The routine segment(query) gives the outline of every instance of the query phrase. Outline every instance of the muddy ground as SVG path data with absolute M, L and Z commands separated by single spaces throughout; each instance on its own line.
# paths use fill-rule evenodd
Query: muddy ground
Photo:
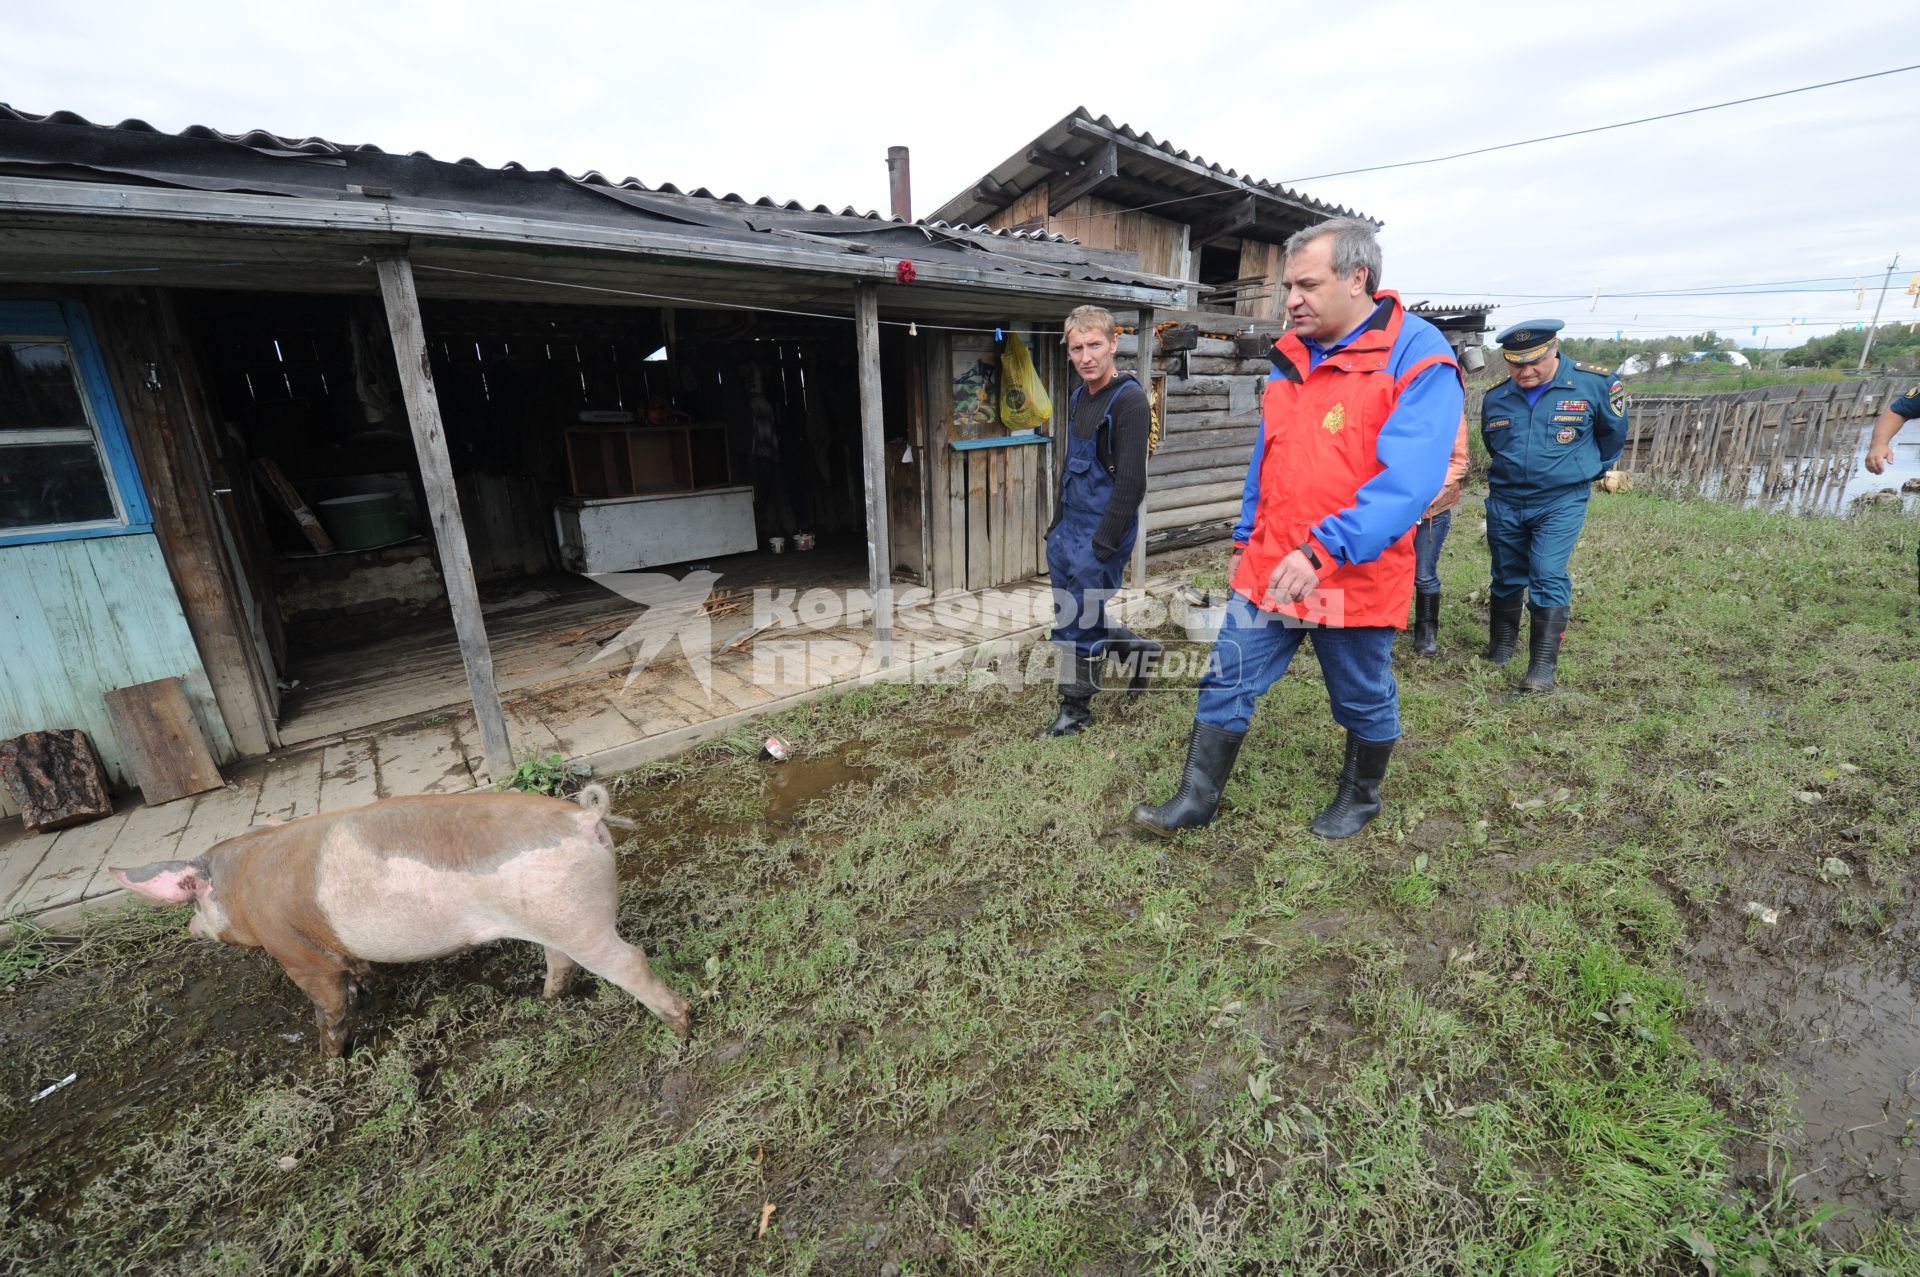
M 180 912 L 130 911 L 70 940 L 17 934 L 0 968 L 0 1265 L 25 1271 L 1054 1272 L 1919 1272 L 1920 1163 L 1911 1157 L 1920 1033 L 1914 975 L 1920 654 L 1913 602 L 1885 583 L 1875 555 L 1910 570 L 1913 533 L 1895 521 L 1782 527 L 1767 516 L 1635 499 L 1598 507 L 1579 561 L 1593 619 L 1570 637 L 1561 693 L 1515 701 L 1509 677 L 1472 659 L 1482 628 L 1471 512 L 1448 552 L 1443 658 L 1398 661 L 1406 725 L 1380 822 L 1351 844 L 1326 845 L 1304 833 L 1339 751 L 1310 658 L 1268 694 L 1215 827 L 1163 844 L 1127 831 L 1131 802 L 1165 795 L 1178 773 L 1191 693 L 1100 698 L 1096 728 L 1077 741 L 1034 741 L 1051 697 L 992 685 L 862 691 L 619 780 L 624 931 L 697 1006 L 687 1045 L 597 980 L 554 1008 L 538 1004 L 539 952 L 517 943 L 383 973 L 358 1049 L 344 1064 L 316 1059 L 309 1006 L 268 959 L 184 937 Z M 785 764 L 754 756 L 769 728 L 797 747 Z

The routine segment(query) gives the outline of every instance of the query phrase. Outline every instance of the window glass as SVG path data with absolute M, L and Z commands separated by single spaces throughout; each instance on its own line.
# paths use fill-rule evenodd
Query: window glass
M 0 532 L 112 521 L 118 517 L 112 483 L 84 397 L 70 346 L 61 340 L 0 339 Z

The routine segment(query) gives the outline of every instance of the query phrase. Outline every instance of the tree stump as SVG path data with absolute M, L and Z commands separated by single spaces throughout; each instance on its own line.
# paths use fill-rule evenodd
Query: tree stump
M 25 829 L 37 832 L 58 829 L 107 816 L 113 812 L 105 770 L 89 737 L 79 729 L 64 729 L 32 732 L 0 742 L 0 781 L 21 810 Z

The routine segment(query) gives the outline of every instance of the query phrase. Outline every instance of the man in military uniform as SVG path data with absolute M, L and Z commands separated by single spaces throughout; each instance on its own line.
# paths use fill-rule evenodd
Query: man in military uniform
M 1551 691 L 1570 607 L 1572 585 L 1566 567 L 1584 521 L 1592 483 L 1614 466 L 1626 440 L 1625 396 L 1621 381 L 1606 372 L 1561 358 L 1557 336 L 1563 321 L 1543 318 L 1514 325 L 1496 336 L 1512 375 L 1484 396 L 1481 427 L 1490 462 L 1486 508 L 1491 565 L 1490 642 L 1485 659 L 1503 666 L 1515 652 L 1522 604 L 1531 604 L 1529 665 L 1520 685 L 1526 691 Z
M 1865 458 L 1865 466 L 1870 473 L 1877 475 L 1884 473 L 1892 460 L 1892 441 L 1905 424 L 1920 415 L 1920 384 L 1914 384 L 1904 395 L 1894 400 L 1875 422 Z M 1920 549 L 1916 549 L 1917 582 L 1920 582 Z

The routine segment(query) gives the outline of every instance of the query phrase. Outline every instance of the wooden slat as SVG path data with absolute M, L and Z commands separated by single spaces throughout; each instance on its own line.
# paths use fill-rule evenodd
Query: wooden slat
M 105 691 L 103 698 L 131 774 L 147 805 L 157 805 L 219 787 L 223 782 L 177 676 Z
M 992 572 L 990 530 L 986 509 L 989 481 L 989 465 L 979 449 L 963 454 L 966 479 L 967 523 L 967 568 L 965 588 L 971 591 L 986 588 Z
M 368 737 L 329 744 L 322 752 L 323 761 L 320 775 L 319 810 L 329 812 L 358 806 L 374 801 L 380 796 L 374 741 Z
M 226 787 L 196 797 L 179 845 L 181 858 L 193 858 L 217 843 L 242 832 L 252 824 L 264 777 L 264 768 L 253 768 L 231 779 Z
M 377 263 L 382 296 L 438 550 L 485 753 L 496 775 L 507 775 L 513 767 L 511 745 L 494 676 L 469 548 L 460 513 L 457 492 L 434 388 L 411 266 L 404 256 L 382 256 Z
M 12 907 L 30 910 L 95 894 L 91 886 L 105 856 L 129 818 L 130 812 L 124 809 L 100 820 L 62 830 L 35 870 L 31 878 L 15 896 Z
M 861 422 L 862 456 L 865 488 L 870 591 L 877 607 L 872 627 L 884 653 L 891 642 L 893 625 L 891 598 L 892 560 L 885 483 L 886 468 L 877 285 L 864 283 L 855 286 L 854 307 Z
M 294 820 L 319 812 L 324 758 L 322 751 L 314 749 L 270 760 L 264 768 L 263 781 L 251 823 L 264 823 L 270 820 Z

